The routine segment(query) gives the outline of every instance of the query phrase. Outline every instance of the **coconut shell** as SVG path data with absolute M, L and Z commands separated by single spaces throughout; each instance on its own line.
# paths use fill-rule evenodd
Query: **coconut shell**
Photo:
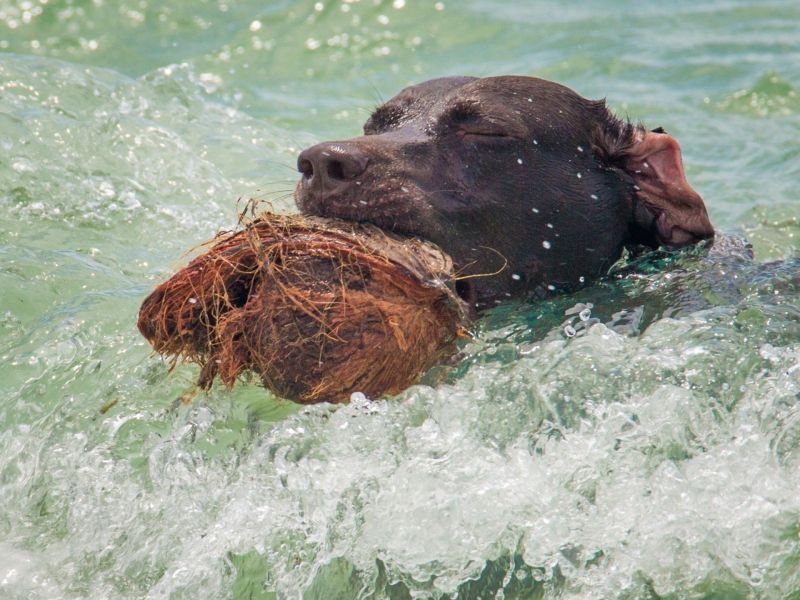
M 395 394 L 412 384 L 429 368 L 453 352 L 455 338 L 467 328 L 466 307 L 452 289 L 453 267 L 450 257 L 430 242 L 391 235 L 373 226 L 330 219 L 264 213 L 238 231 L 218 235 L 207 250 L 154 290 L 141 307 L 137 326 L 156 351 L 176 361 L 181 358 L 201 365 L 198 386 L 209 389 L 216 376 L 229 388 L 245 370 L 257 374 L 265 386 L 279 396 L 303 403 L 348 401 L 352 393 L 359 391 L 372 398 Z

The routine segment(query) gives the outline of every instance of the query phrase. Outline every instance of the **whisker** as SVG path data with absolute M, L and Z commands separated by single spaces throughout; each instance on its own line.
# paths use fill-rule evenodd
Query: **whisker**
M 297 172 L 297 168 L 296 165 L 291 165 L 291 164 L 272 159 L 262 158 L 258 160 L 274 165 L 282 167 L 291 170 L 289 171 Z
M 261 180 L 257 182 L 259 186 L 263 186 L 284 185 L 284 186 L 288 183 L 294 184 L 295 179 L 278 179 L 274 180 Z
M 369 77 L 365 75 L 364 78 L 366 82 L 367 82 L 374 93 L 373 96 L 376 97 L 380 105 L 384 104 L 385 102 L 380 91 L 374 83 Z

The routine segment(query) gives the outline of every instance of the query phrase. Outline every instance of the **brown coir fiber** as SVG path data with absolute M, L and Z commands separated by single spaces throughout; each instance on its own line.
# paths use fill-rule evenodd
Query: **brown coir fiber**
M 206 251 L 160 286 L 142 303 L 137 326 L 156 351 L 177 361 L 180 357 L 201 365 L 198 386 L 208 389 L 217 375 L 229 388 L 246 369 L 257 374 L 265 386 L 280 396 L 302 403 L 347 401 L 353 392 L 360 391 L 373 399 L 403 390 L 452 349 L 454 340 L 466 325 L 464 305 L 452 290 L 453 267 L 450 258 L 437 247 L 421 240 L 400 238 L 370 226 L 328 219 L 265 213 L 235 232 L 219 235 Z

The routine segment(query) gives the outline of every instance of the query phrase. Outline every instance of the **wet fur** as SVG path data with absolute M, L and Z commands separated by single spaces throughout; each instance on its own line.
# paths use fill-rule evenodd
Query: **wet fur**
M 559 84 L 529 77 L 507 76 L 481 79 L 465 77 L 435 79 L 406 89 L 375 110 L 364 126 L 364 136 L 319 144 L 302 152 L 297 163 L 302 175 L 294 194 L 299 208 L 310 214 L 370 222 L 388 230 L 430 239 L 451 255 L 464 279 L 460 287 L 464 297 L 481 305 L 507 297 L 533 294 L 539 296 L 576 288 L 602 274 L 619 258 L 625 245 L 669 243 L 671 236 L 683 243 L 714 235 L 701 200 L 685 182 L 677 143 L 661 130 L 651 131 L 615 116 L 603 101 L 588 100 Z M 667 172 L 675 175 L 679 187 L 661 176 Z M 646 160 L 652 155 L 658 172 Z

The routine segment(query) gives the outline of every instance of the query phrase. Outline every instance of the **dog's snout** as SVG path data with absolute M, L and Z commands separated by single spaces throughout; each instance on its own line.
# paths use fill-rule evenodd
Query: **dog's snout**
M 321 187 L 354 180 L 365 172 L 369 162 L 367 155 L 353 144 L 333 142 L 335 143 L 322 143 L 305 150 L 298 156 L 298 169 L 302 175 L 305 182 L 309 185 Z

